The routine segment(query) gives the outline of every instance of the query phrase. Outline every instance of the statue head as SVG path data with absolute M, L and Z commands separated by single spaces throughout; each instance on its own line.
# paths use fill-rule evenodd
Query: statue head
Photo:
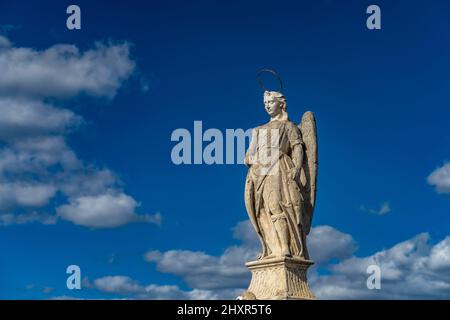
M 286 98 L 285 97 L 282 93 L 275 91 L 265 91 L 264 94 L 264 102 L 265 108 L 267 112 L 271 117 L 275 117 L 281 113 L 285 113 L 287 108 Z

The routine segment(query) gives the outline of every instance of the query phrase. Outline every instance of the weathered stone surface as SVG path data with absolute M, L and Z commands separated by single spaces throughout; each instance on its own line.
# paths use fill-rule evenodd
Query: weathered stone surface
M 313 264 L 309 257 L 305 239 L 310 231 L 315 204 L 318 162 L 316 122 L 312 112 L 306 112 L 298 126 L 288 119 L 286 99 L 282 93 L 273 91 L 265 91 L 264 96 L 265 109 L 271 118 L 268 123 L 254 129 L 251 143 L 247 151 L 245 162 L 249 168 L 245 188 L 245 202 L 248 215 L 261 243 L 262 251 L 258 261 L 253 261 L 246 264 L 252 273 L 252 280 L 249 289 L 242 297 L 261 299 L 315 299 L 308 287 L 306 274 L 309 266 Z
M 245 264 L 252 271 L 252 277 L 248 292 L 253 293 L 257 300 L 274 299 L 292 300 L 305 299 L 315 299 L 315 297 L 308 287 L 307 278 L 307 269 L 314 263 L 310 260 L 306 260 L 297 258 L 283 257 L 253 261 Z

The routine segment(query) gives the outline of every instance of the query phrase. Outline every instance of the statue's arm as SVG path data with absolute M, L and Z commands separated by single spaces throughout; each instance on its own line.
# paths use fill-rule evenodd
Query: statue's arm
M 256 152 L 256 147 L 257 133 L 257 129 L 254 129 L 252 132 L 252 136 L 249 147 L 246 153 L 244 162 L 247 167 L 250 167 L 254 162 L 254 156 Z

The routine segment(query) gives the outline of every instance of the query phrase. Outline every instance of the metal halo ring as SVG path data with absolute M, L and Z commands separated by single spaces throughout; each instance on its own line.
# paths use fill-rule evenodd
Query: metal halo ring
M 279 91 L 280 92 L 282 92 L 283 88 L 283 84 L 281 78 L 277 72 L 275 70 L 267 68 L 263 68 L 257 72 L 256 78 L 263 91 L 270 91 L 265 87 L 263 82 L 260 76 L 263 72 L 267 72 L 270 73 L 275 76 L 278 80 L 280 86 Z

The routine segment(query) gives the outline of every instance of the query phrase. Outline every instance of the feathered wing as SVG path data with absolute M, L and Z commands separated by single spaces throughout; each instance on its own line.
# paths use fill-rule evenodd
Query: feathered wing
M 302 169 L 300 178 L 300 182 L 302 186 L 303 196 L 305 204 L 304 213 L 302 219 L 301 219 L 305 234 L 309 234 L 315 205 L 317 183 L 318 161 L 318 153 L 317 134 L 316 123 L 314 115 L 310 110 L 303 115 L 301 122 L 298 126 L 302 134 L 304 145 L 304 153 Z

